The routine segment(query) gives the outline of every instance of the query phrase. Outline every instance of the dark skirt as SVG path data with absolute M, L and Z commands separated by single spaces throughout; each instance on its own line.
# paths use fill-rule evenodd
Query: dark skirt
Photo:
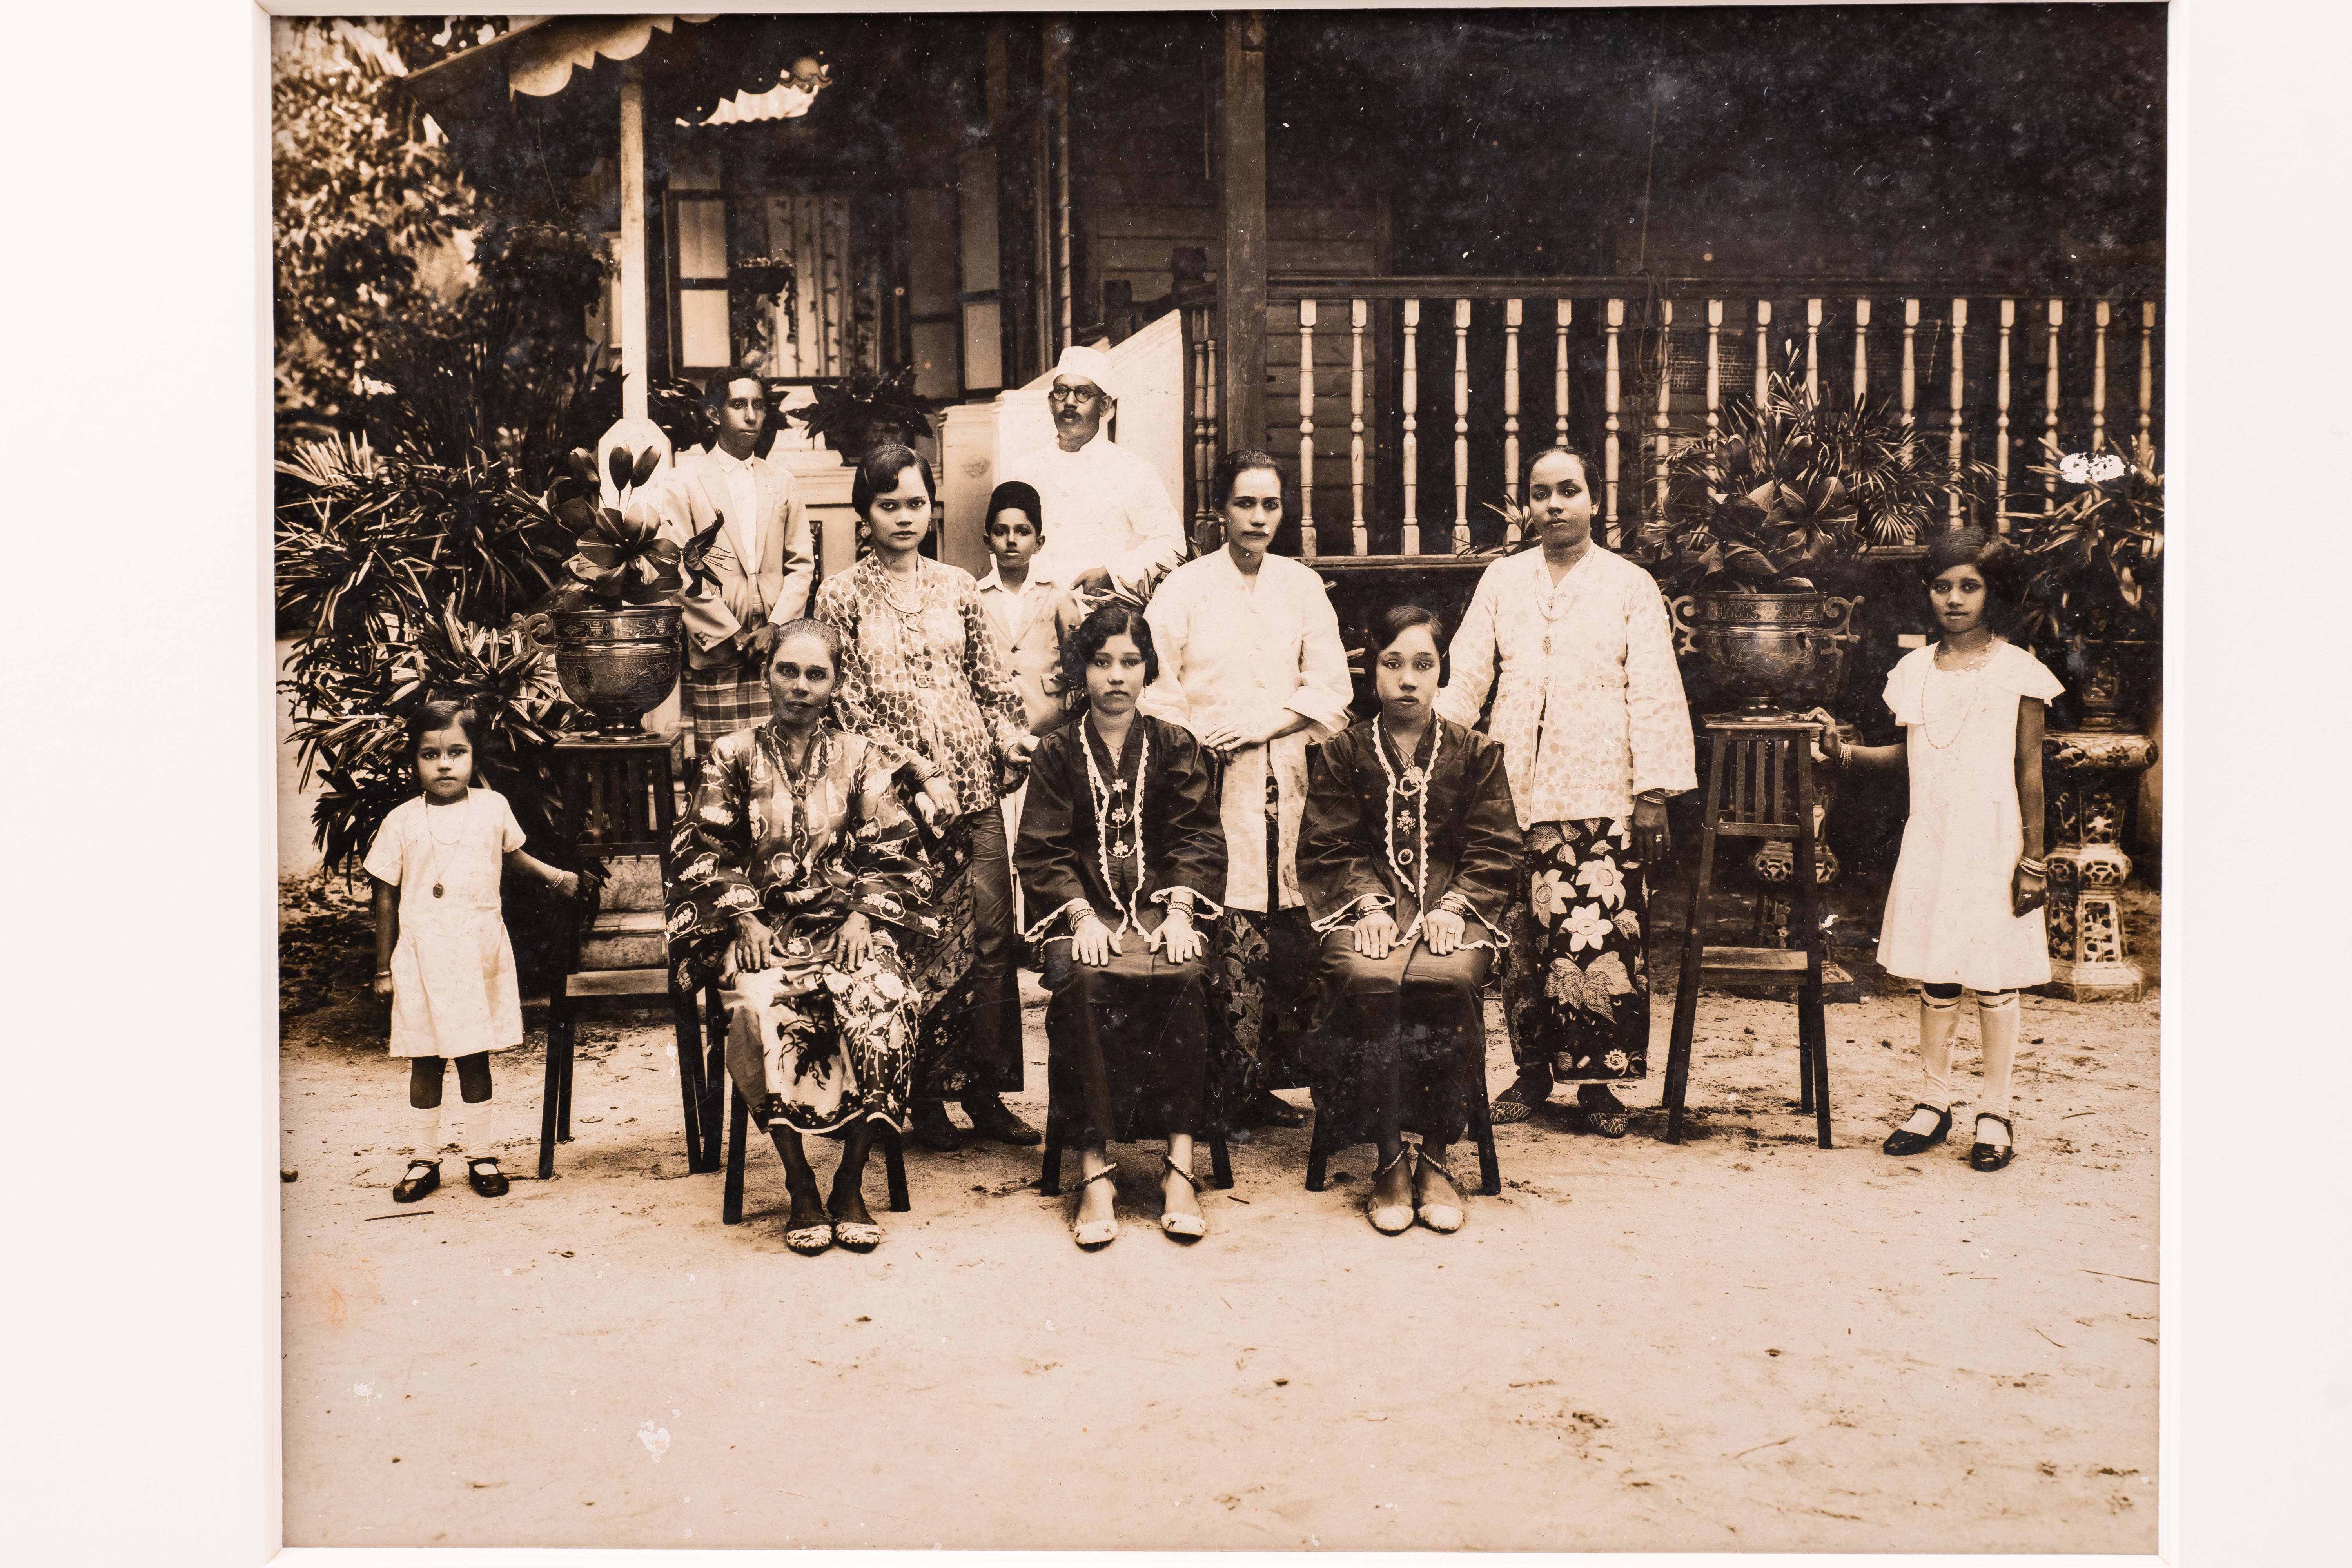
M 1076 963 L 1067 937 L 1043 944 L 1044 983 L 1052 994 L 1046 1013 L 1050 1112 L 1067 1143 L 1079 1147 L 1202 1132 L 1209 1040 L 1202 963 L 1199 959 L 1179 965 L 1144 950 L 1139 933 L 1130 931 L 1120 939 L 1124 951 L 1102 967 Z
M 1318 1139 L 1330 1151 L 1381 1140 L 1381 1135 L 1409 1131 L 1434 1142 L 1453 1143 L 1465 1134 L 1473 1087 L 1486 1068 L 1481 994 L 1494 954 L 1488 948 L 1465 948 L 1440 958 L 1417 941 L 1377 961 L 1355 952 L 1352 931 L 1344 928 L 1326 935 L 1320 952 L 1321 1021 L 1310 1046 Z

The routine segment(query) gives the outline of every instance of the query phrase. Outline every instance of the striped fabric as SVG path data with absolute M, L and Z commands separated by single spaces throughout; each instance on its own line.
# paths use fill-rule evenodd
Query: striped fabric
M 765 683 L 751 665 L 735 664 L 685 671 L 687 705 L 693 722 L 697 753 L 707 756 L 714 743 L 729 733 L 766 724 L 772 716 L 772 702 Z

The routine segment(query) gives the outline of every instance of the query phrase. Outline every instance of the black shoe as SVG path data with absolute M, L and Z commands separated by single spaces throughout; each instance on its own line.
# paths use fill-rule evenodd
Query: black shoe
M 1262 1089 L 1243 1110 L 1243 1116 L 1248 1121 L 1257 1125 L 1295 1128 L 1305 1125 L 1308 1113 L 1284 1100 L 1269 1089 Z
M 1532 1078 L 1523 1074 L 1507 1089 L 1490 1101 L 1490 1120 L 1498 1126 L 1529 1121 L 1537 1109 L 1548 1103 L 1554 1084 L 1549 1078 Z
M 949 1119 L 943 1103 L 939 1101 L 915 1102 L 911 1110 L 912 1129 L 917 1138 L 929 1148 L 942 1152 L 953 1152 L 961 1148 L 963 1142 L 962 1136 Z
M 1887 1155 L 1901 1157 L 1918 1154 L 1945 1142 L 1952 1125 L 1952 1117 L 1949 1109 L 1937 1110 L 1938 1121 L 1929 1133 L 1919 1134 L 1899 1128 L 1888 1136 L 1882 1146 Z M 1914 1110 L 1926 1109 L 1936 1110 L 1935 1107 L 1920 1102 L 1914 1105 Z
M 500 1172 L 496 1157 L 479 1157 L 467 1160 L 467 1183 L 477 1194 L 485 1197 L 499 1197 L 506 1194 L 509 1189 L 509 1179 Z
M 1042 1134 L 1005 1106 L 999 1096 L 992 1095 L 968 1096 L 961 1102 L 975 1133 L 1010 1145 L 1033 1146 L 1043 1142 Z
M 393 1189 L 393 1200 L 397 1203 L 407 1204 L 420 1201 L 436 1189 L 440 1182 L 439 1162 L 416 1158 L 410 1161 L 407 1174 Z
M 1986 1121 L 1999 1121 L 2007 1136 L 2001 1144 L 1996 1145 L 1979 1141 L 1972 1145 L 1969 1161 L 1972 1168 L 1981 1172 L 1996 1172 L 2005 1167 L 2013 1159 L 2013 1131 L 2008 1118 L 1981 1113 L 1978 1120 L 1979 1127 Z

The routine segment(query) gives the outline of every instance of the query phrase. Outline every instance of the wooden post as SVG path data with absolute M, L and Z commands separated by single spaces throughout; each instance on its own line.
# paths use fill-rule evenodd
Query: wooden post
M 1523 300 L 1515 299 L 1506 301 L 1505 425 L 1505 488 L 1507 500 L 1516 502 L 1519 496 L 1519 419 L 1520 388 L 1519 334 L 1523 320 Z M 1516 526 L 1507 530 L 1507 541 L 1517 543 L 1518 534 Z
M 1222 433 L 1227 447 L 1262 446 L 1268 430 L 1265 395 L 1268 248 L 1266 234 L 1265 64 L 1267 26 L 1263 12 L 1227 12 L 1224 20 L 1224 76 L 1220 128 L 1220 207 L 1224 261 L 1219 277 L 1219 310 L 1225 342 Z
M 1998 364 L 1996 394 L 1998 414 L 1995 460 L 1998 497 L 1996 517 L 1999 531 L 2009 532 L 2009 484 L 2011 448 L 2011 336 L 2015 317 L 2015 300 L 2004 298 L 2000 302 Z
M 1368 317 L 1368 302 L 1360 298 L 1350 300 L 1350 437 L 1351 553 L 1361 556 L 1369 552 L 1368 525 L 1364 509 L 1365 481 L 1365 452 L 1363 338 Z
M 1772 317 L 1771 301 L 1759 300 L 1757 303 L 1756 326 L 1756 353 L 1754 369 L 1754 397 L 1757 407 L 1760 410 L 1768 399 L 1769 381 L 1769 331 Z
M 2141 462 L 2147 462 L 2152 445 L 2153 335 L 2157 308 L 2154 301 L 2148 300 L 2141 304 L 2141 346 L 2139 368 L 2137 435 L 2138 450 L 2136 455 Z
M 1043 40 L 1043 77 L 1053 129 L 1049 145 L 1053 165 L 1054 209 L 1055 355 L 1075 341 L 1072 258 L 1071 138 L 1069 122 L 1071 26 L 1066 15 L 1045 17 Z
M 1857 405 L 1868 396 L 1867 330 L 1870 324 L 1871 304 L 1870 300 L 1858 298 L 1855 301 L 1855 330 L 1853 390 Z
M 1455 336 L 1454 384 L 1454 511 L 1453 537 L 1455 552 L 1465 551 L 1470 543 L 1468 508 L 1468 373 L 1466 342 L 1471 315 L 1471 300 L 1457 298 L 1454 310 Z
M 1624 300 L 1616 297 L 1606 301 L 1605 327 L 1606 353 L 1604 385 L 1605 431 L 1603 446 L 1605 492 L 1604 531 L 1603 543 L 1612 547 L 1616 544 L 1620 503 L 1621 449 L 1620 446 L 1622 384 L 1619 339 L 1624 318 Z
M 1710 438 L 1719 430 L 1720 370 L 1720 340 L 1724 313 L 1723 301 L 1710 298 L 1706 302 L 1708 330 L 1706 391 L 1706 424 Z
M 1313 409 L 1315 394 L 1314 331 L 1318 319 L 1316 300 L 1301 300 L 1297 306 L 1300 361 L 1297 384 L 1299 490 L 1301 505 L 1301 553 L 1311 556 L 1319 551 L 1314 522 L 1314 464 L 1315 451 Z
M 1403 301 L 1403 345 L 1402 373 L 1402 472 L 1403 497 L 1402 552 L 1410 555 L 1421 553 L 1417 510 L 1417 395 L 1418 389 L 1417 335 L 1422 302 L 1410 299 Z
M 2093 417 L 2091 448 L 2095 452 L 2103 449 L 2105 437 L 2105 413 L 2107 370 L 2107 330 L 2110 324 L 2110 302 L 2103 299 L 2096 301 L 2095 307 L 2095 356 L 2093 387 Z
M 648 415 L 647 333 L 647 240 L 644 101 L 641 66 L 635 60 L 623 63 L 619 93 L 620 256 L 620 318 L 623 374 L 622 397 L 624 420 L 645 420 Z
M 1964 398 L 1963 335 L 1968 315 L 1968 300 L 1955 297 L 1951 308 L 1951 345 L 1949 438 L 1948 459 L 1952 473 L 1948 517 L 1950 526 L 1958 527 L 1961 521 L 1961 486 L 1958 476 L 1963 450 L 1963 404 Z
M 1570 390 L 1568 331 L 1571 321 L 1572 304 L 1570 300 L 1563 298 L 1556 300 L 1555 384 L 1555 444 L 1569 446 Z

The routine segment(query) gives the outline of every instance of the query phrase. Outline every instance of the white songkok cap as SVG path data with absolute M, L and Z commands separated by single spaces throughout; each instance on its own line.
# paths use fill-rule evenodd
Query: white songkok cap
M 1064 349 L 1054 373 L 1056 378 L 1090 382 L 1101 392 L 1116 400 L 1117 393 L 1113 384 L 1115 375 L 1108 354 L 1091 347 L 1073 345 Z

